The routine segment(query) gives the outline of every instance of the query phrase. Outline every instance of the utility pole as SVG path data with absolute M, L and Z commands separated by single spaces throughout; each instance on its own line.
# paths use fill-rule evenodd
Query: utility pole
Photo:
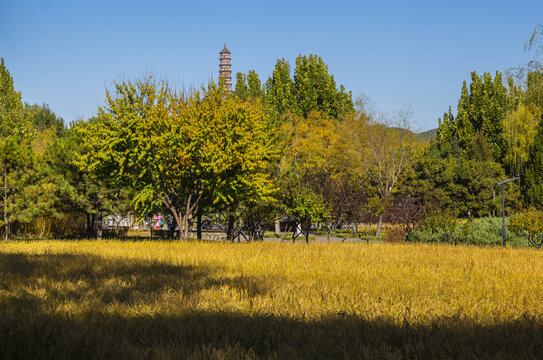
M 506 244 L 506 234 L 505 215 L 504 194 L 504 185 L 509 182 L 520 179 L 519 178 L 519 176 L 505 180 L 501 179 L 502 181 L 498 183 L 497 181 L 494 185 L 501 185 L 502 203 L 502 227 L 503 241 L 503 245 L 505 248 Z

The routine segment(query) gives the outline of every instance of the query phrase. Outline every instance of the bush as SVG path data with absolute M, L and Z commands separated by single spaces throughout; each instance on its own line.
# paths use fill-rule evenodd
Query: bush
M 543 211 L 540 210 L 533 207 L 529 207 L 512 216 L 508 227 L 517 234 L 525 236 L 528 241 L 533 245 L 540 248 L 543 244 Z
M 384 243 L 385 242 L 396 243 L 400 243 L 405 241 L 406 240 L 407 232 L 403 227 L 395 227 L 386 232 L 383 238 Z
M 14 237 L 31 238 L 53 238 L 86 236 L 86 217 L 84 213 L 74 212 L 72 213 L 63 213 L 61 218 L 47 217 L 40 217 L 32 219 L 29 223 L 24 223 L 14 222 L 12 226 L 12 234 Z
M 440 228 L 422 227 L 411 232 L 407 237 L 407 242 L 438 243 L 447 243 L 486 246 L 497 246 L 502 245 L 502 222 L 501 218 L 486 217 L 475 220 L 473 222 L 459 223 L 450 228 Z M 528 246 L 527 239 L 511 231 L 506 230 L 507 243 L 511 246 Z M 508 223 L 508 219 L 506 219 L 506 224 Z

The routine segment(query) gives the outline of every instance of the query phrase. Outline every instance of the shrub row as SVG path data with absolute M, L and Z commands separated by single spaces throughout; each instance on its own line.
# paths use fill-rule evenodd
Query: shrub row
M 468 245 L 491 246 L 502 245 L 503 240 L 502 235 L 502 218 L 488 217 L 470 221 L 461 224 L 457 224 L 453 227 L 448 228 L 438 228 L 430 226 L 424 226 L 417 230 L 411 232 L 406 239 L 409 242 L 434 243 L 466 244 Z M 525 237 L 510 231 L 506 227 L 506 232 L 507 244 L 511 246 L 530 246 Z M 506 226 L 509 221 L 506 220 Z

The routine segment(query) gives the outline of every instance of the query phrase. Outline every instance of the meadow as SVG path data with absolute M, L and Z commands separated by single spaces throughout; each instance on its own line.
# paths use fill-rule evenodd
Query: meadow
M 501 248 L 416 244 L 312 244 L 180 242 L 152 241 L 109 241 L 41 241 L 1 243 L 0 248 L 0 358 L 7 359 L 284 359 L 373 358 L 402 359 L 466 358 L 521 359 L 540 358 L 543 349 L 543 252 L 524 248 Z

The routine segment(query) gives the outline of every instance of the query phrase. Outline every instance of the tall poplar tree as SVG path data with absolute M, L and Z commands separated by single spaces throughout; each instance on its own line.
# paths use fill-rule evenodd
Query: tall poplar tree
M 248 89 L 248 93 L 250 97 L 257 98 L 261 98 L 262 96 L 263 91 L 261 82 L 257 73 L 253 70 L 249 70 L 247 77 Z
M 243 73 L 239 72 L 236 75 L 236 82 L 235 89 L 234 93 L 240 98 L 243 100 L 247 99 L 248 93 L 247 80 L 247 76 Z
M 273 75 L 267 81 L 265 85 L 265 102 L 273 112 L 282 115 L 290 111 L 306 118 L 312 111 L 320 111 L 333 118 L 337 118 L 343 115 L 354 111 L 354 104 L 352 100 L 352 93 L 346 91 L 342 84 L 338 89 L 333 75 L 328 74 L 328 67 L 318 55 L 299 55 L 296 60 L 296 65 L 293 78 L 291 78 L 289 63 L 283 59 L 277 61 Z
M 334 118 L 336 118 L 343 113 L 354 110 L 351 92 L 347 93 L 342 85 L 338 91 L 334 77 L 328 73 L 328 67 L 320 57 L 316 55 L 303 56 L 299 55 L 296 60 L 296 67 L 294 71 L 294 87 L 296 102 L 296 112 L 300 115 L 305 117 L 312 111 L 321 111 Z
M 440 123 L 437 135 L 438 145 L 444 156 L 454 148 L 454 142 L 457 141 L 459 148 L 464 151 L 471 145 L 477 132 L 484 136 L 492 152 L 493 160 L 502 163 L 506 153 L 504 145 L 504 121 L 511 108 L 507 87 L 503 85 L 502 73 L 497 72 L 494 78 L 487 72 L 481 77 L 476 72 L 472 72 L 469 88 L 464 80 L 457 109 L 457 114 L 454 118 L 450 110 L 444 116 Z
M 294 85 L 290 73 L 290 65 L 284 58 L 277 61 L 271 77 L 266 81 L 265 88 L 265 104 L 278 114 L 283 114 L 290 111 L 294 111 L 296 102 L 294 91 Z

